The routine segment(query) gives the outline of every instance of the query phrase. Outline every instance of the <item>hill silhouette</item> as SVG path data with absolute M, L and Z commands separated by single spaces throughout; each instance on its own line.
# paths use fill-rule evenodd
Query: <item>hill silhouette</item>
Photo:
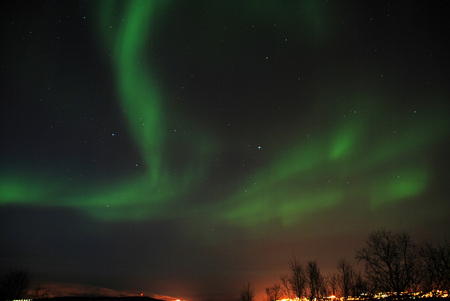
M 134 297 L 61 297 L 47 298 L 35 299 L 33 300 L 48 301 L 162 301 L 162 300 L 149 297 L 141 296 L 138 296 Z
M 141 301 L 151 301 L 155 300 L 162 301 L 173 301 L 179 299 L 169 296 L 161 295 L 150 293 L 145 291 L 127 290 L 116 290 L 99 286 L 90 285 L 73 283 L 64 283 L 45 282 L 38 284 L 40 285 L 41 293 L 35 300 L 47 300 L 58 301 L 81 300 L 86 301 L 90 300 L 105 301 L 109 300 L 122 301 L 131 301 L 137 298 Z M 28 295 L 33 296 L 33 287 L 30 287 L 29 293 Z M 144 296 L 140 296 L 142 292 Z

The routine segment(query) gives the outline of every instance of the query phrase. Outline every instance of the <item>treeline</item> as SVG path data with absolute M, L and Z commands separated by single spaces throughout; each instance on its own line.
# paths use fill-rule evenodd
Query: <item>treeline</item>
M 360 296 L 364 294 L 373 295 L 379 292 L 392 292 L 398 298 L 405 292 L 427 292 L 439 290 L 450 290 L 450 245 L 447 240 L 435 244 L 426 243 L 419 246 L 413 242 L 410 235 L 404 232 L 396 233 L 382 229 L 370 233 L 366 241 L 365 246 L 355 251 L 354 258 L 354 263 L 346 259 L 340 259 L 336 264 L 336 271 L 328 275 L 323 275 L 316 261 L 308 261 L 304 263 L 295 257 L 289 261 L 289 273 L 281 276 L 278 282 L 265 289 L 267 301 L 274 301 L 284 299 L 305 298 L 311 300 L 333 296 L 346 298 Z M 254 301 L 254 292 L 249 281 L 241 288 L 240 301 Z M 357 269 L 356 264 L 363 264 L 363 269 Z
M 31 281 L 31 277 L 30 273 L 26 270 L 14 266 L 10 266 L 8 270 L 3 273 L 0 278 L 0 300 L 11 300 L 22 299 L 25 295 L 27 289 Z

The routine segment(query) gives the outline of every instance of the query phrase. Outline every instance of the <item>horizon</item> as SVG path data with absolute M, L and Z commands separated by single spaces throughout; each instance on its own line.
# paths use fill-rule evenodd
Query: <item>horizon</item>
M 229 292 L 220 296 L 217 294 L 209 295 L 198 293 L 187 299 L 172 295 L 164 295 L 144 290 L 124 288 L 119 290 L 85 283 L 77 283 L 45 282 L 32 280 L 26 291 L 25 296 L 34 299 L 66 297 L 109 297 L 113 298 L 128 297 L 146 297 L 166 301 L 199 301 L 208 300 L 212 297 L 216 300 L 238 300 L 246 283 L 241 284 L 240 291 Z M 365 299 L 355 299 L 364 294 L 379 299 L 381 294 L 389 293 L 385 290 L 376 290 L 368 287 L 361 293 L 344 296 L 340 288 L 335 292 L 330 291 L 331 287 L 331 276 L 335 276 L 342 272 L 339 268 L 340 262 L 345 261 L 354 272 L 353 277 L 359 274 L 368 285 L 370 281 L 367 269 L 360 268 L 363 263 L 356 259 L 352 260 L 348 257 L 341 257 L 336 263 L 334 271 L 322 272 L 320 263 L 315 260 L 302 261 L 293 255 L 289 262 L 290 267 L 286 273 L 281 274 L 269 284 L 264 285 L 262 289 L 260 285 L 255 285 L 250 279 L 246 280 L 253 295 L 253 300 L 267 300 L 268 296 L 267 289 L 283 282 L 281 277 L 287 277 L 291 272 L 291 266 L 295 262 L 306 268 L 306 263 L 312 262 L 316 264 L 325 282 L 323 284 L 327 292 L 318 299 L 322 299 L 361 300 Z M 423 261 L 416 258 L 416 263 L 415 273 L 424 273 L 422 265 L 429 259 L 434 260 L 441 258 L 436 263 L 442 264 L 449 255 L 450 247 L 448 240 L 438 240 L 434 242 L 427 240 L 420 243 L 416 241 L 407 232 L 395 232 L 385 229 L 380 229 L 368 234 L 364 247 L 356 250 L 354 258 L 364 249 L 373 246 L 369 241 L 374 242 L 378 240 L 372 240 L 373 235 L 380 235 L 390 241 L 392 248 L 400 236 L 395 235 L 407 235 L 410 244 L 407 252 L 414 252 L 414 256 L 429 256 Z M 407 286 L 402 292 L 409 294 L 420 293 L 425 294 L 427 299 L 434 296 L 428 296 L 429 292 L 449 292 L 443 287 L 425 288 L 422 283 L 426 277 L 420 276 L 417 283 Z M 297 299 L 288 296 L 284 290 L 280 298 L 271 301 L 284 300 L 293 300 Z M 436 253 L 423 254 L 423 247 L 432 246 Z M 439 273 L 449 270 L 448 262 L 446 267 L 438 268 Z M 16 266 L 15 269 L 21 270 L 33 277 L 30 271 Z M 432 273 L 430 277 L 436 277 Z M 305 294 L 304 299 L 308 299 Z
M 340 258 L 354 259 L 356 249 L 363 247 L 370 232 L 380 229 L 409 233 L 416 244 L 448 239 L 450 205 L 448 192 L 450 139 L 449 60 L 446 39 L 449 29 L 444 3 L 374 1 L 350 1 L 306 0 L 281 2 L 273 0 L 123 1 L 13 1 L 3 12 L 0 195 L 0 267 L 17 266 L 29 269 L 36 281 L 86 284 L 118 290 L 135 290 L 192 301 L 215 301 L 236 298 L 247 279 L 253 283 L 259 301 L 267 288 L 289 270 L 289 260 L 294 256 L 303 262 L 316 260 L 323 275 L 333 272 Z
M 69 283 L 44 283 L 40 282 L 39 284 L 42 291 L 38 297 L 32 295 L 35 294 L 32 284 L 28 290 L 23 299 L 32 300 L 63 298 L 103 298 L 107 297 L 114 298 L 138 298 L 142 297 L 165 301 L 184 301 L 205 300 L 203 299 L 191 299 L 189 300 L 179 299 L 175 297 L 158 295 L 152 293 L 129 290 L 116 291 L 110 288 L 88 285 Z M 346 298 L 330 295 L 319 298 L 322 299 L 357 300 L 355 297 L 362 297 L 351 295 Z M 381 294 L 385 294 L 388 292 L 379 291 L 381 292 L 365 293 L 365 295 L 372 296 L 381 296 L 382 299 L 390 296 L 388 295 L 384 296 Z M 428 291 L 421 290 L 411 291 L 409 290 L 404 293 L 410 294 L 420 293 L 427 295 Z M 298 298 L 290 298 L 283 295 L 279 300 L 298 300 Z M 262 300 L 254 297 L 253 301 L 266 300 L 267 295 L 263 295 Z M 438 290 L 432 290 L 435 294 L 440 292 L 445 294 L 446 291 Z M 231 299 L 223 299 L 226 300 L 237 300 L 240 298 L 233 298 Z M 434 296 L 426 296 L 427 299 Z M 448 290 L 446 294 L 448 298 Z M 436 294 L 435 297 L 440 298 Z M 305 297 L 303 299 L 309 299 Z M 379 299 L 380 297 L 374 297 Z
M 174 297 L 157 295 L 152 293 L 148 293 L 130 290 L 116 291 L 112 289 L 103 287 L 88 285 L 69 283 L 40 283 L 42 290 L 41 296 L 33 297 L 33 286 L 31 286 L 23 299 L 30 300 L 35 300 L 61 298 L 125 298 L 148 298 L 165 301 L 182 301 L 207 300 L 205 299 L 195 299 L 185 300 Z M 318 299 L 352 300 L 360 300 L 354 298 L 359 296 L 348 296 L 347 298 L 330 295 Z M 386 292 L 379 291 L 381 292 L 369 293 L 368 296 L 382 296 L 380 297 L 374 297 L 377 299 L 389 297 L 389 294 L 383 297 Z M 409 295 L 417 293 L 421 293 L 427 295 L 428 291 L 418 290 L 416 291 L 406 291 Z M 289 300 L 298 300 L 298 298 L 289 299 L 286 295 L 279 299 L 280 301 Z M 267 295 L 263 295 L 261 299 L 254 297 L 253 301 L 266 300 Z M 439 290 L 433 290 L 435 294 L 440 292 L 445 294 L 445 291 Z M 231 299 L 222 299 L 225 300 L 237 300 L 240 298 L 233 298 Z M 436 295 L 433 297 L 442 298 L 442 296 Z M 424 298 L 429 298 L 434 296 L 427 296 Z M 448 298 L 448 290 L 446 294 Z M 77 289 L 73 290 L 75 286 Z M 304 299 L 308 299 L 305 296 Z

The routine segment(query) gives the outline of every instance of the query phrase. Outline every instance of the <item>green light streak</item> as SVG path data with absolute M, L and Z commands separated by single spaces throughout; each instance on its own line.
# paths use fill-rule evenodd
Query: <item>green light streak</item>
M 136 144 L 140 146 L 142 155 L 150 170 L 152 185 L 156 184 L 161 171 L 161 158 L 163 135 L 165 128 L 161 118 L 162 112 L 160 96 L 154 84 L 154 80 L 149 73 L 149 68 L 145 64 L 144 47 L 149 37 L 151 26 L 150 22 L 155 9 L 156 1 L 132 1 L 128 9 L 128 13 L 125 16 L 126 21 L 119 31 L 118 38 L 115 45 L 115 52 L 118 80 L 122 103 L 129 124 L 130 130 L 134 137 Z
M 290 226 L 300 222 L 307 215 L 338 206 L 346 198 L 369 200 L 370 207 L 374 210 L 383 209 L 385 205 L 403 202 L 420 195 L 425 192 L 431 176 L 427 161 L 419 157 L 420 152 L 443 140 L 448 135 L 449 123 L 444 114 L 438 112 L 422 113 L 421 117 L 415 116 L 411 122 L 406 122 L 405 118 L 398 120 L 385 120 L 382 127 L 365 113 L 360 118 L 356 114 L 351 118 L 347 117 L 328 133 L 318 134 L 299 142 L 287 152 L 278 153 L 273 162 L 246 179 L 247 185 L 241 186 L 240 192 L 224 201 L 227 205 L 222 218 L 229 223 L 251 229 L 256 229 L 262 225 L 279 220 L 283 226 Z M 418 167 L 410 168 L 396 167 L 403 164 L 410 165 L 409 160 L 413 160 Z M 379 135 L 380 128 L 385 128 L 389 135 Z M 357 186 L 352 185 L 352 181 L 358 182 Z M 372 141 L 367 137 L 376 137 Z
M 334 160 L 346 158 L 354 153 L 357 146 L 356 144 L 360 139 L 362 125 L 354 124 L 346 124 L 341 127 L 331 138 L 331 145 L 329 155 L 329 160 Z
M 431 179 L 429 159 L 421 158 L 420 154 L 447 139 L 449 131 L 449 122 L 445 113 L 432 111 L 413 115 L 396 115 L 392 118 L 382 118 L 385 100 L 376 98 L 368 92 L 345 98 L 358 110 L 335 113 L 337 117 L 325 128 L 313 128 L 308 138 L 297 139 L 289 145 L 281 145 L 268 162 L 249 174 L 235 176 L 243 183 L 226 196 L 216 195 L 213 203 L 219 203 L 207 217 L 250 229 L 276 221 L 288 228 L 308 216 L 340 205 L 348 198 L 368 200 L 371 209 L 377 210 L 409 200 L 426 192 Z M 98 24 L 107 54 L 111 54 L 117 82 L 120 102 L 131 134 L 145 163 L 145 172 L 119 181 L 103 184 L 94 182 L 90 184 L 62 182 L 60 175 L 39 179 L 3 171 L 0 178 L 0 204 L 17 203 L 30 203 L 46 206 L 62 206 L 78 208 L 95 218 L 103 220 L 141 220 L 169 218 L 174 207 L 180 204 L 180 199 L 207 181 L 211 154 L 218 151 L 214 138 L 204 134 L 205 129 L 197 129 L 181 138 L 169 136 L 168 119 L 173 116 L 164 103 L 146 46 L 155 29 L 155 17 L 162 12 L 166 2 L 137 0 L 126 2 L 102 1 Z M 303 28 L 298 30 L 318 38 L 325 37 L 327 30 L 325 12 L 317 0 L 301 1 L 299 8 Z M 273 11 L 281 17 L 287 9 L 269 1 L 240 3 L 241 19 L 256 10 L 256 18 L 266 17 L 267 11 Z M 187 159 L 182 167 L 170 165 L 172 159 L 167 153 L 181 145 L 186 148 Z M 202 209 L 206 211 L 211 207 L 207 205 L 195 205 L 202 208 L 186 209 L 183 214 Z M 304 137 L 303 129 L 298 129 L 298 135 Z
M 371 188 L 371 205 L 374 209 L 382 205 L 387 204 L 405 199 L 416 196 L 423 192 L 426 189 L 428 177 L 428 171 L 424 168 L 416 168 L 414 169 L 407 169 L 396 172 L 380 177 L 377 183 L 373 184 Z
M 332 206 L 339 204 L 343 197 L 343 191 L 336 187 L 326 188 L 320 193 L 310 192 L 305 186 L 300 189 L 281 184 L 274 187 L 262 187 L 250 193 L 242 193 L 238 196 L 229 200 L 231 208 L 224 214 L 223 218 L 233 224 L 248 227 L 256 227 L 262 223 L 277 222 L 286 227 L 291 226 L 295 224 L 307 215 Z M 243 204 L 238 206 L 235 204 Z
M 16 176 L 9 174 L 2 174 L 0 177 L 0 204 L 15 203 L 17 202 L 30 203 L 34 202 L 37 199 L 43 199 L 48 193 L 46 189 L 46 185 L 45 181 L 37 181 L 34 179 L 27 179 L 23 176 Z
M 167 131 L 165 122 L 167 113 L 163 107 L 160 92 L 155 85 L 156 80 L 153 76 L 146 45 L 151 36 L 155 15 L 162 12 L 162 3 L 155 1 L 136 0 L 123 3 L 112 1 L 100 1 L 99 30 L 105 43 L 105 50 L 112 55 L 117 77 L 119 97 L 131 133 L 145 163 L 145 174 L 116 182 L 104 184 L 93 183 L 89 185 L 82 183 L 58 183 L 61 181 L 50 178 L 39 181 L 21 176 L 15 177 L 3 175 L 1 181 L 0 204 L 13 203 L 32 203 L 45 206 L 65 206 L 79 208 L 95 218 L 106 220 L 130 219 L 137 220 L 163 218 L 169 215 L 173 200 L 195 189 L 205 178 L 209 167 L 208 159 L 215 148 L 214 142 L 205 135 L 201 138 L 194 134 L 186 134 L 183 140 L 172 141 L 166 135 Z M 178 143 L 189 145 L 189 159 L 183 167 L 170 167 L 170 158 L 163 156 L 168 147 L 178 147 Z

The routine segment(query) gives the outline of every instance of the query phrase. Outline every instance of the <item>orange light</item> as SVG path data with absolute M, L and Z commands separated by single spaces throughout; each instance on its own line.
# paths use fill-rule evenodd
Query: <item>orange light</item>
M 143 296 L 145 294 L 142 293 L 139 295 Z

